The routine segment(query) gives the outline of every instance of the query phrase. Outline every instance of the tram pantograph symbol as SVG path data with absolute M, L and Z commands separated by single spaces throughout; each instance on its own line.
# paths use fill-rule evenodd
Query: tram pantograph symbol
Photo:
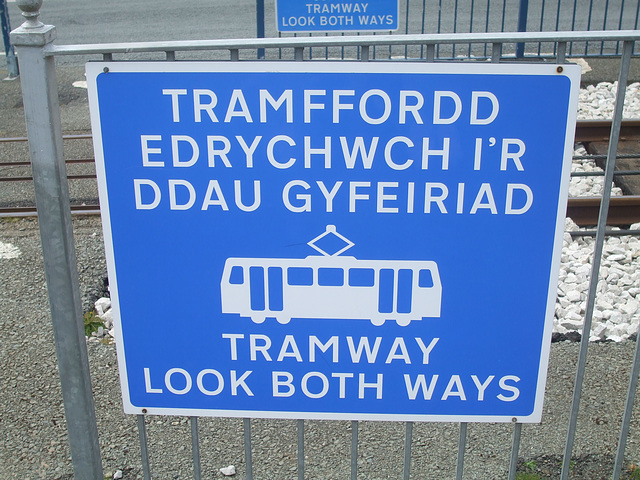
M 339 256 L 354 244 L 337 232 L 335 226 L 328 225 L 325 232 L 307 244 L 322 254 L 299 259 L 283 258 L 228 258 L 225 263 L 221 283 L 222 313 L 250 317 L 255 323 L 262 323 L 267 318 L 273 318 L 284 324 L 295 318 L 328 319 L 360 319 L 369 320 L 378 327 L 388 320 L 394 320 L 401 326 L 409 325 L 412 321 L 440 317 L 442 290 L 437 264 L 433 261 L 415 260 L 359 260 L 353 256 Z M 334 235 L 347 245 L 330 254 L 316 244 L 328 235 Z

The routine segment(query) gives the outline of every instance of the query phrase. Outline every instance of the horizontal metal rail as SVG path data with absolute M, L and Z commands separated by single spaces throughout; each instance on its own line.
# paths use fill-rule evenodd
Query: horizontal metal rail
M 498 44 L 521 43 L 560 43 L 590 41 L 640 41 L 640 31 L 634 30 L 617 31 L 540 32 L 457 33 L 385 35 L 364 35 L 305 37 L 288 37 L 257 39 L 238 39 L 170 41 L 68 45 L 50 45 L 44 48 L 44 56 L 126 54 L 148 52 L 204 51 L 221 50 L 237 51 L 246 49 L 277 48 L 391 46 L 461 44 L 480 44 L 485 43 Z

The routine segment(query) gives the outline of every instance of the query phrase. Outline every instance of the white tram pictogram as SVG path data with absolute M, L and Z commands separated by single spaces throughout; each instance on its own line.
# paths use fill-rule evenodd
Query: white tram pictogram
M 354 244 L 337 232 L 335 226 L 328 225 L 325 232 L 307 243 L 322 254 L 299 259 L 269 258 L 228 258 L 225 263 L 221 284 L 222 313 L 250 317 L 255 323 L 262 323 L 267 318 L 273 318 L 284 324 L 295 318 L 324 319 L 366 319 L 378 326 L 389 320 L 395 320 L 400 326 L 406 326 L 412 321 L 440 317 L 442 290 L 437 264 L 433 261 L 385 260 L 359 260 L 353 256 L 339 256 Z M 346 243 L 345 247 L 332 254 L 326 252 L 315 244 L 327 235 L 334 235 Z

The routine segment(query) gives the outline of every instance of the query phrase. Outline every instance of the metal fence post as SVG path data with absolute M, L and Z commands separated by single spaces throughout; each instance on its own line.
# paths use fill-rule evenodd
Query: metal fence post
M 45 56 L 45 49 L 55 40 L 55 27 L 42 24 L 38 19 L 42 0 L 17 0 L 26 22 L 11 33 L 11 39 L 19 54 L 22 70 L 21 81 L 42 247 L 57 357 L 75 480 L 94 480 L 103 478 L 86 343 L 84 332 L 66 174 L 62 150 L 62 136 L 54 58 Z
M 528 14 L 529 0 L 520 0 L 519 4 L 518 21 L 518 27 L 517 25 L 518 32 L 527 32 L 527 20 Z M 518 43 L 516 47 L 516 58 L 524 58 L 525 45 L 524 43 Z
M 13 45 L 11 44 L 9 32 L 11 31 L 7 5 L 6 0 L 0 0 L 0 14 L 1 26 L 8 72 L 8 79 L 13 79 L 19 77 L 19 69 Z
M 265 9 L 264 0 L 256 0 L 256 12 L 257 38 L 265 38 Z M 257 53 L 257 59 L 265 59 L 265 48 L 258 48 Z

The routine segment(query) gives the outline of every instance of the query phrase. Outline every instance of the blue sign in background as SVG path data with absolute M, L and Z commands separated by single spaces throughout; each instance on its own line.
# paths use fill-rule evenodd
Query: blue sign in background
M 101 132 L 101 202 L 108 202 L 106 239 L 112 288 L 120 316 L 120 365 L 126 374 L 125 401 L 128 412 L 175 413 L 194 410 L 201 414 L 345 418 L 381 418 L 387 415 L 419 419 L 452 418 L 506 420 L 530 417 L 538 410 L 541 368 L 548 354 L 549 294 L 558 212 L 567 179 L 564 158 L 573 84 L 566 75 L 491 73 L 434 73 L 255 71 L 194 71 L 158 71 L 152 66 L 113 68 L 108 74 L 90 65 L 93 126 Z M 406 327 L 389 320 L 379 327 L 366 320 L 347 318 L 295 318 L 283 325 L 270 318 L 259 324 L 246 317 L 222 311 L 221 284 L 227 258 L 300 259 L 319 254 L 306 243 L 325 231 L 328 224 L 356 244 L 344 254 L 363 261 L 436 261 L 442 290 L 440 316 L 413 321 Z M 461 117 L 451 124 L 433 124 L 434 93 L 453 92 L 461 99 Z M 470 123 L 472 92 L 492 92 L 499 102 L 499 113 L 488 125 Z M 352 169 L 345 165 L 342 141 L 351 149 L 360 136 L 368 150 L 376 137 L 378 144 L 371 168 L 364 168 L 361 155 Z M 507 214 L 507 185 L 527 185 L 533 202 L 524 214 Z M 400 91 L 419 92 L 425 102 L 420 111 L 421 124 L 410 111 L 400 123 Z M 519 169 L 511 159 L 501 171 L 502 139 L 518 139 L 526 146 Z M 268 90 L 274 99 L 291 90 L 292 118 L 287 118 L 285 103 L 277 109 L 266 103 L 266 121 L 261 121 L 260 89 Z M 196 122 L 193 90 L 215 92 L 214 120 L 204 111 Z M 363 94 L 373 91 L 364 113 L 374 119 L 384 117 L 384 93 L 391 101 L 389 119 L 376 125 L 366 121 L 358 105 Z M 199 147 L 199 156 L 191 166 L 173 166 L 174 154 L 181 161 L 193 160 L 193 146 L 182 140 L 173 154 L 171 136 L 190 136 Z M 429 138 L 429 149 L 440 149 L 449 137 L 448 168 L 443 169 L 442 156 L 433 152 L 425 166 L 422 161 L 424 138 Z M 380 336 L 376 358 L 369 362 L 364 351 L 356 362 L 351 352 L 365 337 L 372 349 Z M 171 209 L 169 183 L 177 181 L 175 204 L 188 205 L 190 185 L 196 199 L 190 209 Z M 435 200 L 425 214 L 425 190 L 429 184 L 435 197 L 448 190 L 443 211 Z M 331 162 L 326 164 L 324 154 L 312 153 L 305 167 L 305 140 L 314 149 L 324 148 L 330 137 Z M 279 136 L 294 140 L 274 142 L 273 154 L 279 165 L 295 160 L 288 168 L 277 168 L 268 159 L 268 141 Z M 385 159 L 385 146 L 394 138 L 403 137 L 388 150 L 397 166 L 413 160 L 405 170 L 393 169 Z M 223 149 L 222 136 L 229 141 L 228 166 L 218 154 L 210 163 L 209 149 Z M 310 359 L 310 336 L 325 344 L 336 336 L 335 344 L 325 352 L 314 346 L 315 360 Z M 493 104 L 486 98 L 478 99 L 478 119 L 489 118 Z M 355 107 L 340 109 L 334 122 L 333 91 L 349 91 L 337 100 Z M 341 181 L 330 210 L 317 182 L 329 190 Z M 442 119 L 452 116 L 456 105 L 450 98 L 442 98 Z M 258 138 L 250 166 L 237 136 L 249 146 Z M 259 205 L 252 211 L 242 211 L 236 202 L 249 206 L 255 203 L 254 181 L 259 183 Z M 514 210 L 525 206 L 526 195 L 516 188 L 512 202 Z M 260 351 L 251 353 L 252 334 L 256 346 L 270 341 L 269 359 Z M 474 169 L 477 137 L 483 140 L 480 169 Z M 305 122 L 305 92 L 315 91 L 307 102 L 326 106 L 308 109 L 309 121 Z M 409 397 L 422 375 L 429 400 L 418 387 L 416 399 Z M 144 180 L 137 200 L 148 208 L 136 208 L 135 180 Z M 393 210 L 380 212 L 378 183 L 385 183 L 382 206 Z M 148 139 L 148 165 L 143 165 L 142 136 Z M 310 211 L 291 211 L 307 201 L 298 194 L 309 195 Z M 350 182 L 361 182 L 354 192 L 370 198 L 350 198 Z M 416 339 L 427 345 L 438 338 L 427 357 Z M 282 384 L 274 388 L 274 372 L 280 372 Z M 213 179 L 219 187 L 213 195 L 209 188 Z M 203 207 L 207 196 L 219 203 Z M 211 96 L 200 96 L 202 104 L 211 102 Z M 285 194 L 289 182 L 298 183 Z
M 276 0 L 276 16 L 277 30 L 281 32 L 347 31 L 394 31 L 398 29 L 398 0 L 373 0 L 361 1 L 315 0 L 304 2 L 293 0 Z

